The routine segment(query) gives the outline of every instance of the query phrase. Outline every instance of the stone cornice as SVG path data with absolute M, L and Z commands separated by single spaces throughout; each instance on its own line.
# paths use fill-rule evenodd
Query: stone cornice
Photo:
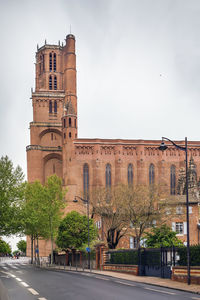
M 64 91 L 60 92 L 48 92 L 44 91 L 46 92 L 34 92 L 32 93 L 32 97 L 30 99 L 37 97 L 38 98 L 65 98 L 65 94 Z
M 55 152 L 60 151 L 58 152 L 62 151 L 62 147 L 61 146 L 55 147 L 50 147 L 48 146 L 44 147 L 46 146 L 34 145 L 29 145 L 26 147 L 26 151 L 35 150 Z
M 60 128 L 62 127 L 62 123 L 61 122 L 59 123 L 42 122 L 30 122 L 30 126 L 41 127 L 60 127 Z

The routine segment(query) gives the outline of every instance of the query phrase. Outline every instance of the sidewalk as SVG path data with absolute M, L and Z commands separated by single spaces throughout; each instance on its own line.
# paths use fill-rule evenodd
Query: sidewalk
M 157 277 L 139 276 L 137 276 L 129 274 L 122 273 L 110 271 L 105 271 L 95 270 L 89 271 L 91 270 L 85 269 L 79 268 L 71 267 L 55 266 L 55 265 L 51 267 L 45 266 L 41 266 L 41 268 L 52 269 L 58 270 L 60 271 L 62 270 L 66 272 L 71 271 L 84 272 L 108 276 L 115 278 L 127 280 L 134 282 L 136 282 L 148 284 L 161 287 L 184 291 L 199 294 L 200 296 L 200 285 L 193 284 L 189 285 L 188 284 L 175 281 L 173 281 L 170 279 L 161 278 Z

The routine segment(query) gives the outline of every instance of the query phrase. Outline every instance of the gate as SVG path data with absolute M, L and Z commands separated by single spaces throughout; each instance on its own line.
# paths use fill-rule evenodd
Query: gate
M 138 251 L 138 259 L 139 275 L 142 276 L 152 276 L 164 278 L 171 278 L 171 272 L 172 266 L 176 264 L 175 258 L 176 258 L 175 248 L 174 247 L 170 248 L 164 248 L 160 247 L 162 248 L 140 248 Z

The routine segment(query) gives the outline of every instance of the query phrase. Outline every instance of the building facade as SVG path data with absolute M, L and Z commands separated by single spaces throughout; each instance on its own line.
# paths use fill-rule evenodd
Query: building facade
M 94 139 L 78 138 L 77 94 L 76 83 L 76 64 L 75 41 L 74 35 L 70 34 L 66 37 L 65 45 L 52 45 L 46 44 L 36 50 L 35 90 L 32 94 L 33 120 L 30 124 L 30 144 L 27 148 L 27 166 L 29 183 L 39 179 L 44 184 L 47 177 L 55 173 L 63 179 L 63 186 L 68 188 L 66 212 L 79 208 L 73 201 L 75 196 L 82 195 L 97 186 L 111 186 L 121 183 L 128 184 L 165 184 L 168 188 L 171 195 L 184 194 L 181 184 L 181 175 L 184 171 L 185 161 L 185 153 L 170 145 L 166 151 L 162 152 L 157 149 L 162 141 L 154 140 Z M 200 174 L 200 141 L 188 141 L 188 148 L 189 158 L 193 163 L 195 187 L 198 187 L 197 179 Z M 197 227 L 200 217 L 197 193 L 191 202 L 192 212 L 190 216 L 191 222 L 191 240 L 193 244 L 199 243 L 199 232 Z M 177 218 L 173 219 L 172 226 L 186 242 L 185 221 L 185 214 L 177 214 Z M 47 256 L 50 252 L 50 245 L 48 241 L 40 241 L 39 246 L 40 256 Z M 130 236 L 130 240 L 121 241 L 121 246 L 134 248 L 134 236 Z M 27 237 L 28 243 L 27 255 L 30 255 L 30 241 Z M 177 141 L 178 144 L 184 146 L 184 141 Z M 184 200 L 182 206 L 185 211 Z

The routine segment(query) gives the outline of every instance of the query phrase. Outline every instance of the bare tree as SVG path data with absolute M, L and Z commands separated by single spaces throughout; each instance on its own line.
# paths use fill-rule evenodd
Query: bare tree
M 136 238 L 137 244 L 137 248 L 139 247 L 141 238 L 147 228 L 152 228 L 152 226 L 165 223 L 169 217 L 167 212 L 170 206 L 170 202 L 163 193 L 163 189 L 160 189 L 154 185 L 146 186 L 142 185 L 134 186 L 124 186 L 124 206 L 126 209 L 126 214 L 130 221 L 130 226 L 134 232 Z M 171 216 L 171 209 L 170 214 Z
M 122 237 L 127 234 L 127 230 L 129 229 L 129 221 L 127 217 L 127 213 L 124 204 L 124 197 L 123 193 L 124 189 L 123 186 L 117 186 L 109 189 L 107 188 L 98 188 L 93 191 L 90 197 L 90 201 L 92 208 L 92 215 L 102 220 L 102 230 L 107 242 L 108 247 L 111 249 L 115 249 L 119 242 Z

